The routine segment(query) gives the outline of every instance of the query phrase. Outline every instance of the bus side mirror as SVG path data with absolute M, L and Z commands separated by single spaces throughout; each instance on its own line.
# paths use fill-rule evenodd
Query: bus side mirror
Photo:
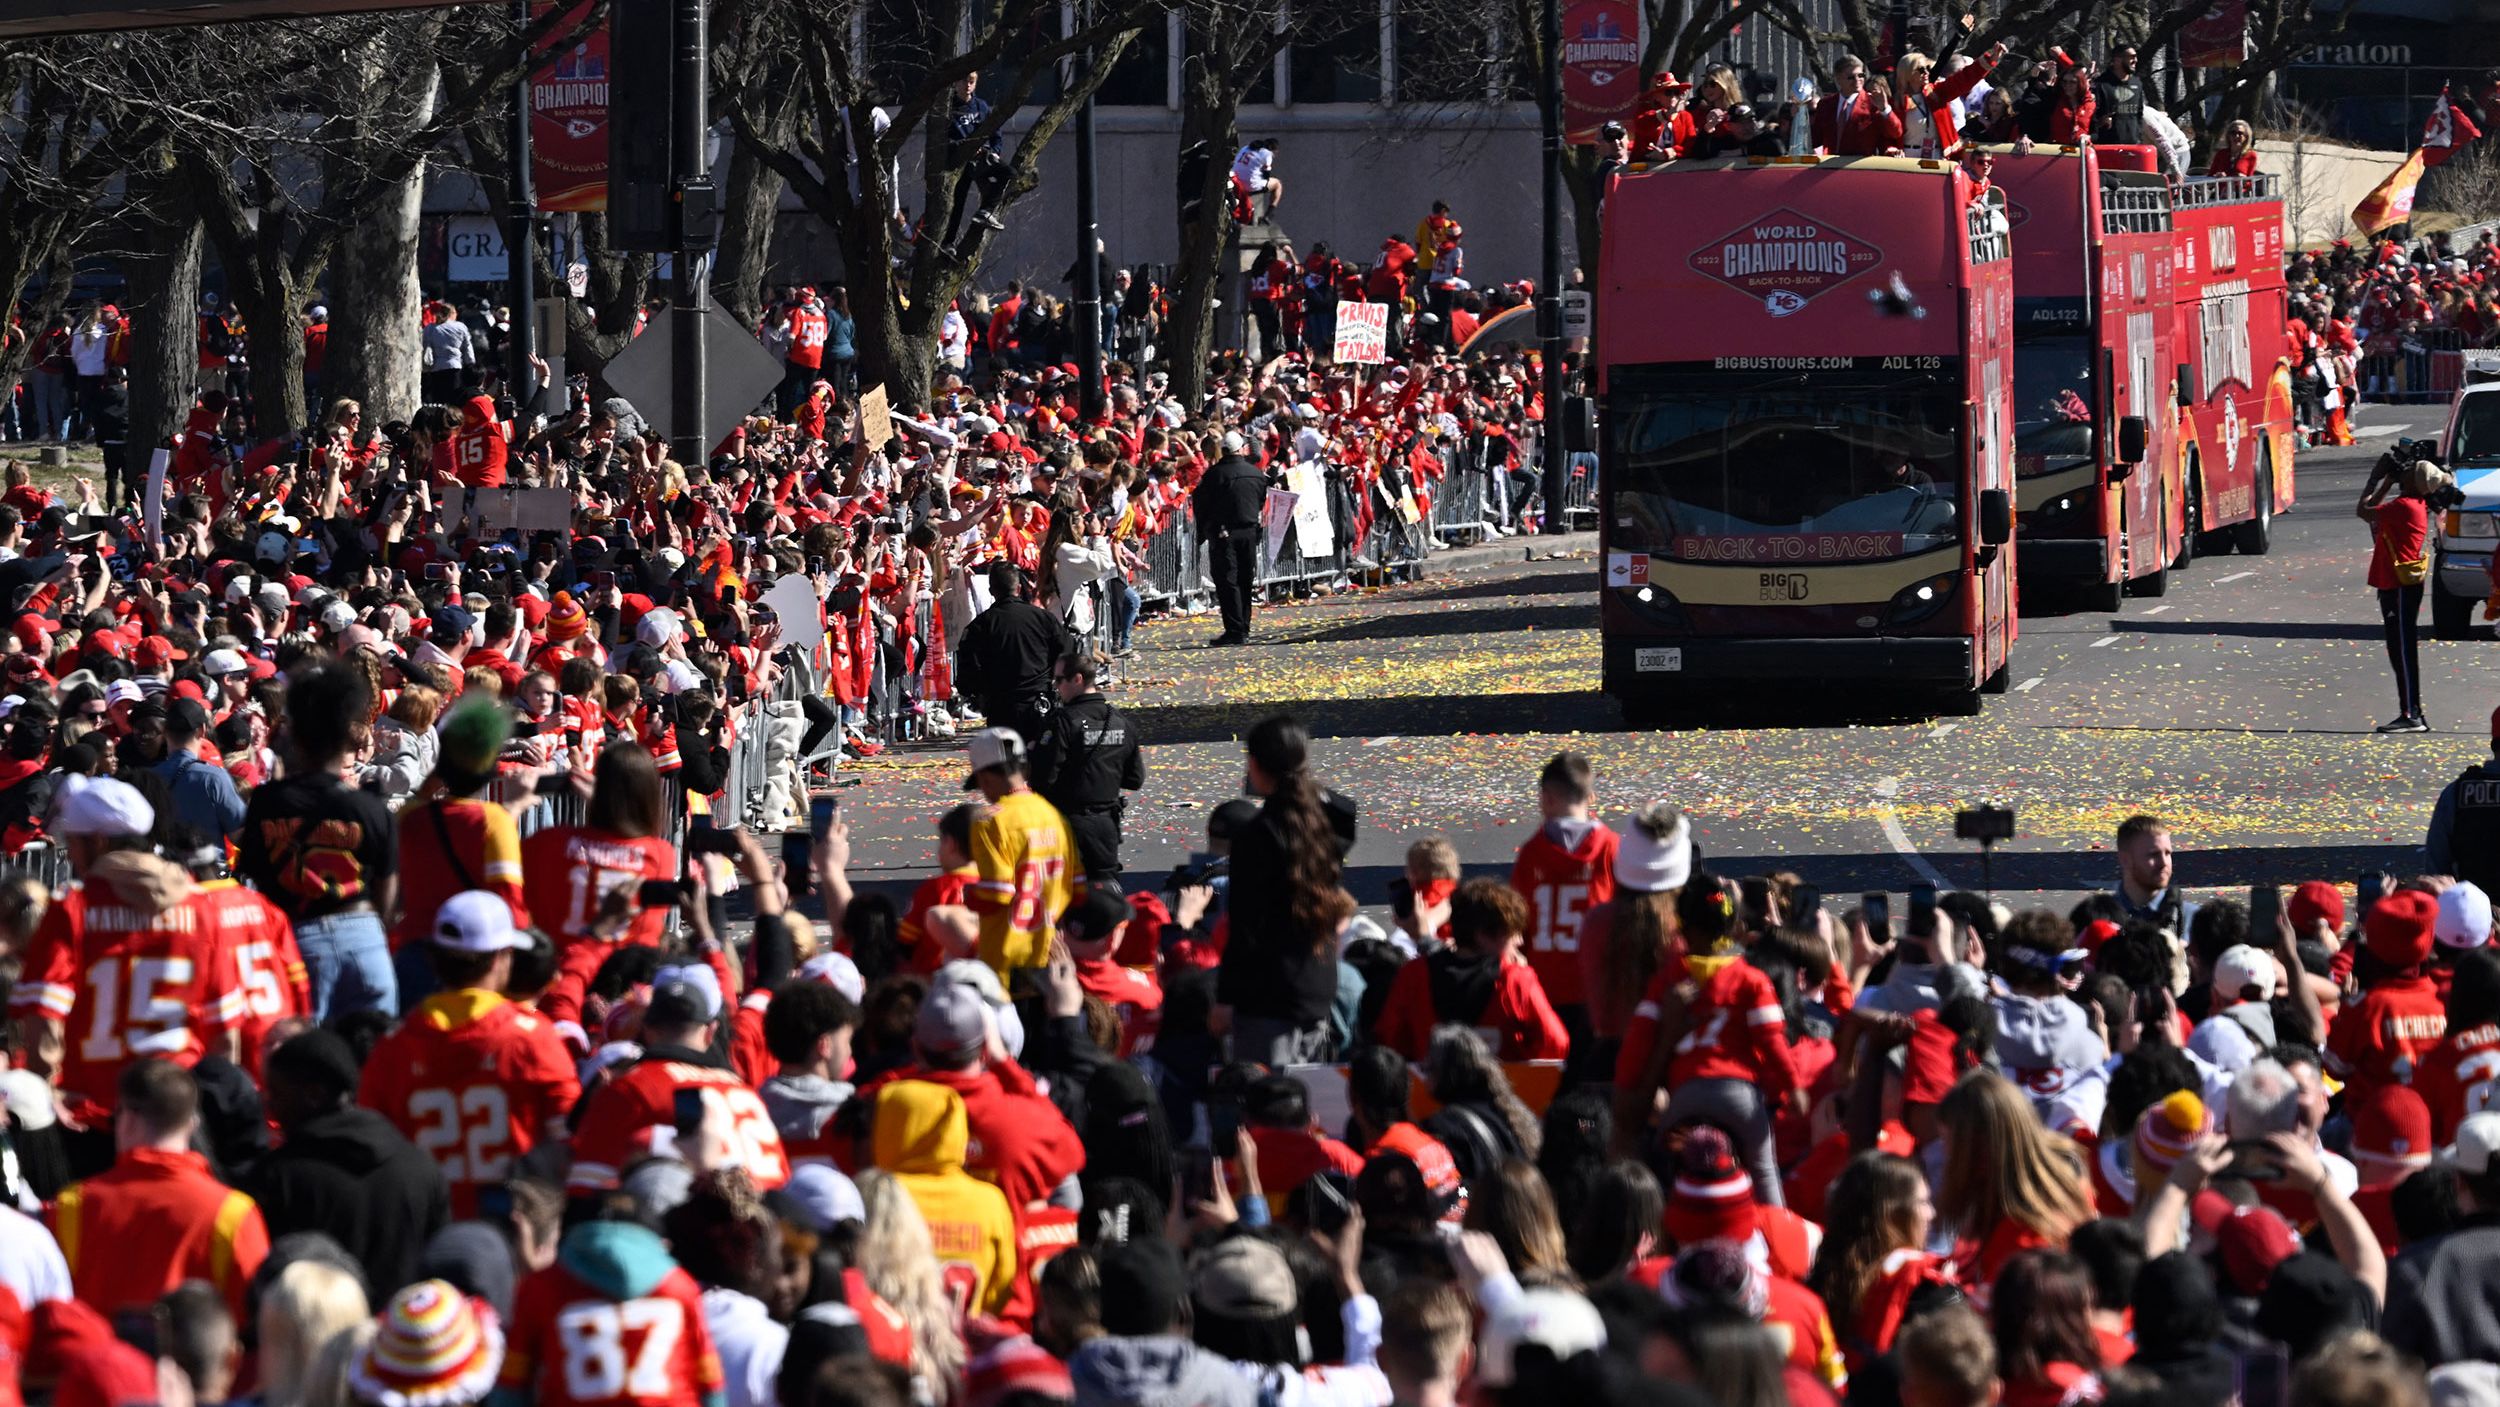
M 2188 364 L 2182 363 L 2177 366 L 2177 392 L 2178 404 L 2182 406 L 2190 406 L 2195 404 L 2197 399 L 2194 387 L 2194 369 Z
M 2142 416 L 2123 416 L 2118 423 L 2116 462 L 2130 465 L 2139 464 L 2145 459 L 2147 446 L 2147 426 Z
M 1594 398 L 1583 396 L 1568 397 L 1564 404 L 1564 428 L 1566 449 L 1572 452 L 1597 452 L 1599 448 L 1597 426 L 1597 408 Z
M 1981 544 L 1991 547 L 2003 546 L 2013 535 L 2013 510 L 2011 498 L 2006 490 L 1993 488 L 1980 491 L 1978 502 L 1978 522 Z

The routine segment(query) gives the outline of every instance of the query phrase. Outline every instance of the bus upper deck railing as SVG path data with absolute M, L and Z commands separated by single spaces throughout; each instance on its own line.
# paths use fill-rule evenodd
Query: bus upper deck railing
M 2179 209 L 2226 204 L 2270 201 L 2279 201 L 2282 197 L 2281 181 L 2277 174 L 2260 172 L 2254 175 L 2208 176 L 2182 179 L 2172 186 L 2173 205 Z
M 2159 233 L 2172 229 L 2172 205 L 2168 189 L 2162 185 L 2111 182 L 2105 181 L 2102 190 L 2102 224 L 2104 234 Z

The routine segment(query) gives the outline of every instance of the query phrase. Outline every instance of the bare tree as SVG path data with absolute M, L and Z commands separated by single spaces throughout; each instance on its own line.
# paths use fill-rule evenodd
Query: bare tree
M 942 316 L 967 287 L 995 230 L 970 215 L 977 197 L 969 171 L 989 142 L 1003 139 L 1012 118 L 1031 115 L 1008 150 L 989 212 L 1001 211 L 1037 186 L 1039 156 L 1104 79 L 1152 6 L 1149 0 L 1095 0 L 1065 8 L 1056 0 L 936 0 L 921 6 L 868 0 L 772 0 L 784 6 L 799 34 L 797 81 L 805 97 L 793 141 L 777 141 L 765 83 L 724 91 L 721 107 L 752 156 L 780 175 L 837 238 L 852 291 L 860 374 L 865 384 L 883 383 L 903 403 L 918 401 L 930 384 Z M 961 80 L 977 73 L 993 107 L 987 118 L 965 136 L 951 130 Z M 918 217 L 904 209 L 906 157 L 917 167 Z M 1092 63 L 1063 74 L 1061 61 L 1091 53 Z
M 104 201 L 112 182 L 146 151 L 161 129 L 155 115 L 139 107 L 99 77 L 113 65 L 118 42 L 102 36 L 76 37 L 0 45 L 0 92 L 7 94 L 6 121 L 0 121 L 0 287 L 14 296 L 41 274 L 53 275 L 23 321 L 30 337 L 66 304 L 72 255 L 105 219 Z M 0 338 L 0 386 L 14 385 L 27 364 L 28 338 Z M 120 214 L 141 227 L 148 218 L 131 191 L 123 192 Z
M 246 318 L 250 387 L 264 428 L 283 429 L 306 423 L 301 310 L 359 221 L 406 197 L 426 162 L 472 113 L 503 104 L 522 70 L 604 15 L 601 6 L 582 19 L 555 8 L 527 25 L 516 25 L 495 6 L 158 31 L 126 40 L 126 72 L 118 81 L 156 111 L 176 144 L 176 167 L 226 278 L 228 297 Z M 369 345 L 379 339 L 407 340 L 410 330 L 377 316 L 346 329 L 367 347 L 334 346 L 352 367 L 388 364 L 391 353 Z M 413 241 L 384 239 L 374 245 L 395 262 L 414 259 Z M 383 224 L 397 231 L 405 219 L 384 212 Z

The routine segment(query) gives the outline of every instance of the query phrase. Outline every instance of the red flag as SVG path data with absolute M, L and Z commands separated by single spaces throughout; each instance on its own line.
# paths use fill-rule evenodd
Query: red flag
M 2467 114 L 2451 103 L 2447 86 L 2445 84 L 2425 124 L 2421 146 L 2425 169 L 2434 168 L 2444 162 L 2458 148 L 2480 137 L 2482 133 Z

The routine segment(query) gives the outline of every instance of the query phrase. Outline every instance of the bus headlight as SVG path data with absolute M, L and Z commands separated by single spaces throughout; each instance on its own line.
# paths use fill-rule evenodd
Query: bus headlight
M 2500 514 L 2483 511 L 2453 511 L 2445 515 L 2447 520 L 2443 526 L 2449 536 L 2460 538 L 2476 538 L 2487 539 L 2500 537 Z
M 1959 571 L 1938 575 L 1918 582 L 1896 594 L 1889 603 L 1886 614 L 1887 623 L 1893 625 L 1910 624 L 1936 615 L 1953 597 L 1961 580 Z

